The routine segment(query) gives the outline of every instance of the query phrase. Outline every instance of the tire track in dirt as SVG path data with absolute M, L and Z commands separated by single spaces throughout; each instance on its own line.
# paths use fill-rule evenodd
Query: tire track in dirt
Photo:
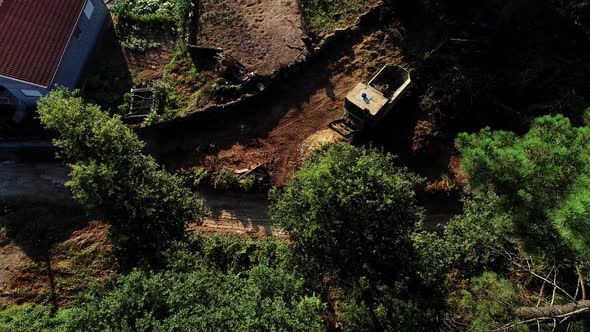
M 316 133 L 327 128 L 328 124 L 342 115 L 345 95 L 359 82 L 365 82 L 385 64 L 405 65 L 400 50 L 401 34 L 396 31 L 385 32 L 372 28 L 357 33 L 340 44 L 331 46 L 329 50 L 309 61 L 299 73 L 293 73 L 284 83 L 277 83 L 269 88 L 263 98 L 258 98 L 254 105 L 245 106 L 219 115 L 217 121 L 209 121 L 205 124 L 193 119 L 185 122 L 180 121 L 168 127 L 163 127 L 148 131 L 148 141 L 152 142 L 150 148 L 159 159 L 171 168 L 189 168 L 199 164 L 215 172 L 222 168 L 237 169 L 250 168 L 264 163 L 269 173 L 271 184 L 280 186 L 285 184 L 302 162 L 301 150 L 303 142 Z
M 269 204 L 265 194 L 261 193 L 206 192 L 208 193 L 202 193 L 211 212 L 211 215 L 203 219 L 203 223 L 201 226 L 191 225 L 188 229 L 198 230 L 204 233 L 230 233 L 246 235 L 252 237 L 275 236 L 285 236 L 282 232 L 273 225 L 268 212 Z

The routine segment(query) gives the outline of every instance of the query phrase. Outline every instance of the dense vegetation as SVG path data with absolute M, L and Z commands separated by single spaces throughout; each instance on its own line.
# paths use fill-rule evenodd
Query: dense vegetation
M 452 57 L 442 48 L 428 48 L 421 74 L 428 78 L 433 67 L 450 68 L 436 74 L 420 102 L 427 106 L 430 97 L 440 96 L 429 115 L 434 127 L 454 138 L 465 179 L 462 210 L 437 232 L 423 230 L 424 211 L 419 205 L 414 191 L 423 179 L 401 166 L 397 158 L 378 149 L 339 144 L 315 152 L 285 187 L 271 190 L 271 216 L 289 238 L 253 240 L 229 236 L 186 236 L 185 224 L 204 215 L 204 202 L 186 187 L 187 177 L 195 187 L 208 176 L 199 168 L 183 179 L 164 170 L 151 158 L 142 154 L 143 143 L 117 117 L 111 118 L 96 106 L 84 103 L 77 95 L 58 89 L 42 100 L 39 107 L 41 121 L 60 136 L 55 142 L 72 169 L 72 179 L 68 184 L 76 198 L 110 226 L 110 235 L 125 268 L 114 283 L 108 282 L 81 293 L 70 307 L 57 311 L 49 304 L 14 306 L 0 312 L 0 331 L 430 331 L 437 330 L 478 331 L 587 331 L 590 306 L 586 293 L 590 271 L 590 129 L 583 119 L 590 119 L 584 94 L 590 90 L 576 72 L 568 76 L 577 63 L 553 54 L 539 57 L 530 54 L 550 42 L 521 38 L 541 24 L 552 27 L 554 22 L 535 21 L 539 12 L 558 12 L 567 23 L 587 30 L 590 7 L 588 1 L 491 0 L 480 2 L 434 0 L 424 5 L 452 27 L 469 26 L 459 34 L 463 58 Z M 301 4 L 307 26 L 328 32 L 361 10 L 362 1 L 303 0 Z M 115 10 L 124 10 L 120 23 L 149 20 L 165 22 L 177 33 L 182 2 L 134 1 L 119 1 Z M 491 114 L 491 104 L 504 115 L 500 130 L 482 127 L 479 116 Z M 473 60 L 476 53 L 498 58 L 510 52 L 525 52 L 526 57 L 516 57 L 509 63 Z M 160 82 L 163 113 L 175 103 L 170 85 Z M 229 175 L 213 181 L 220 187 L 237 187 Z M 170 67 L 190 59 L 184 49 L 179 49 Z M 507 42 L 499 30 L 516 34 L 515 41 Z M 456 134 L 455 130 L 464 131 L 467 122 L 472 132 Z M 478 121 L 464 121 L 463 115 Z
M 586 275 L 590 266 L 585 234 L 590 230 L 586 193 L 590 147 L 588 141 L 589 127 L 575 127 L 564 116 L 543 116 L 534 121 L 529 132 L 520 137 L 510 132 L 485 129 L 476 134 L 461 134 L 455 142 L 463 157 L 462 169 L 468 174 L 468 191 L 471 198 L 466 202 L 463 214 L 452 220 L 441 237 L 433 234 L 421 233 L 416 236 L 416 245 L 423 259 L 441 282 L 470 280 L 466 288 L 453 286 L 446 291 L 449 302 L 449 321 L 481 332 L 500 328 L 511 329 L 525 329 L 529 323 L 544 323 L 554 328 L 572 328 L 577 325 L 559 324 L 579 318 L 572 310 L 565 310 L 567 304 L 585 300 Z M 560 319 L 551 317 L 543 307 L 563 305 Z
M 413 186 L 421 180 L 403 168 L 395 165 L 395 158 L 373 149 L 359 149 L 347 144 L 336 144 L 312 156 L 284 190 L 275 191 L 271 196 L 273 203 L 271 213 L 275 221 L 289 233 L 293 248 L 301 265 L 306 267 L 308 274 L 321 283 L 321 276 L 328 276 L 342 298 L 342 310 L 338 314 L 347 330 L 397 330 L 418 322 L 428 325 L 428 309 L 422 308 L 422 299 L 419 293 L 410 294 L 410 289 L 421 286 L 414 274 L 411 234 L 422 218 L 422 210 L 417 205 Z
M 121 332 L 142 331 L 278 331 L 323 331 L 325 327 L 321 314 L 325 306 L 318 297 L 308 290 L 300 273 L 289 266 L 290 252 L 287 243 L 282 240 L 269 240 L 249 241 L 240 237 L 224 236 L 196 236 L 170 250 L 166 256 L 165 268 L 160 272 L 145 272 L 137 270 L 119 278 L 115 284 L 107 285 L 88 293 L 87 297 L 76 307 L 64 310 L 53 316 L 49 307 L 25 305 L 13 307 L 0 313 L 0 331 L 22 332 L 41 331 L 117 331 Z
M 364 12 L 367 8 L 364 0 L 302 0 L 301 5 L 306 27 L 317 32 L 323 32 L 330 33 L 339 28 L 344 28 L 354 23 L 358 16 Z
M 175 242 L 159 257 L 160 265 L 140 267 L 119 277 L 117 283 L 102 285 L 80 297 L 78 306 L 53 313 L 46 305 L 12 307 L 0 314 L 0 327 L 11 330 L 99 331 L 103 330 L 132 331 L 207 330 L 214 326 L 219 330 L 266 331 L 324 330 L 339 327 L 346 331 L 434 330 L 443 326 L 456 330 L 490 331 L 495 329 L 526 330 L 531 324 L 551 328 L 583 328 L 582 315 L 590 306 L 585 300 L 586 278 L 590 270 L 586 235 L 589 229 L 585 189 L 590 151 L 587 126 L 575 127 L 563 116 L 545 116 L 534 121 L 529 132 L 521 136 L 508 132 L 486 129 L 474 134 L 459 134 L 456 144 L 463 157 L 463 171 L 468 175 L 464 211 L 452 219 L 441 234 L 423 231 L 420 226 L 424 211 L 417 204 L 413 188 L 421 179 L 396 164 L 395 157 L 371 148 L 357 148 L 347 144 L 332 145 L 313 154 L 285 188 L 272 191 L 272 218 L 289 234 L 290 240 L 249 240 L 224 236 L 196 237 Z M 69 156 L 87 160 L 74 166 L 72 189 L 82 202 L 88 197 L 106 203 L 111 196 L 98 192 L 89 197 L 86 182 L 108 184 L 110 164 L 123 168 L 116 160 L 138 155 L 118 146 L 117 158 L 98 156 L 86 149 L 108 136 L 108 128 L 118 128 L 117 119 L 102 118 L 104 127 L 84 118 L 89 113 L 100 119 L 100 111 L 59 89 L 41 103 L 42 120 L 63 134 L 56 143 Z M 154 239 L 139 228 L 130 228 L 113 216 L 128 211 L 103 209 L 105 219 L 121 229 L 133 229 L 139 237 Z M 139 214 L 146 226 L 153 220 L 181 222 L 177 214 L 150 216 Z M 80 177 L 87 164 L 92 165 L 92 177 Z M 52 109 L 59 109 L 64 120 L 51 119 Z M 123 129 L 116 137 L 135 137 Z M 115 194 L 126 199 L 128 190 Z M 134 221 L 134 215 L 126 215 L 125 220 Z M 166 206 L 166 213 L 178 207 Z M 35 320 L 33 328 L 25 322 Z
M 116 18 L 115 27 L 116 32 L 123 47 L 135 51 L 144 51 L 151 48 L 156 48 L 160 46 L 159 42 L 153 38 L 163 33 L 167 33 L 181 36 L 187 15 L 190 8 L 190 0 L 172 0 L 168 1 L 150 0 L 117 0 L 113 9 Z
M 543 117 L 535 120 L 529 132 L 520 138 L 511 132 L 485 130 L 473 135 L 461 134 L 457 139 L 457 146 L 463 154 L 463 170 L 469 174 L 469 185 L 473 191 L 487 191 L 491 188 L 501 199 L 502 210 L 513 213 L 508 226 L 512 234 L 528 241 L 532 250 L 555 254 L 563 243 L 582 255 L 588 255 L 588 224 L 589 200 L 590 142 L 590 127 L 573 127 L 567 118 L 560 115 L 554 117 Z
M 380 279 L 396 278 L 410 246 L 409 235 L 421 218 L 422 211 L 417 205 L 412 187 L 421 180 L 403 168 L 396 167 L 392 155 L 383 156 L 379 151 L 358 149 L 348 144 L 337 144 L 324 151 L 315 154 L 294 177 L 286 188 L 273 193 L 273 208 L 271 213 L 280 226 L 289 233 L 295 249 L 311 268 L 320 271 L 333 273 L 343 278 L 376 277 Z

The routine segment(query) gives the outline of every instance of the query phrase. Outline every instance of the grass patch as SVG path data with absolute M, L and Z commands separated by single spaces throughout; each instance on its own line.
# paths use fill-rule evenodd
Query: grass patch
M 305 24 L 308 29 L 330 33 L 339 28 L 344 28 L 354 23 L 358 16 L 368 9 L 374 1 L 360 0 L 302 0 L 301 3 Z
M 208 82 L 207 75 L 197 69 L 184 42 L 180 40 L 176 42 L 175 51 L 171 60 L 165 67 L 165 72 L 162 78 L 155 82 L 152 86 L 152 90 L 154 94 L 154 106 L 152 111 L 144 121 L 144 124 L 148 125 L 179 116 L 185 115 L 195 108 L 200 99 L 204 97 L 203 88 Z

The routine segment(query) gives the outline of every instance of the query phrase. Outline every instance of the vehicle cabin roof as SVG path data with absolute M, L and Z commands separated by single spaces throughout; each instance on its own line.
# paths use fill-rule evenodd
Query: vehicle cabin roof
M 0 0 L 0 75 L 46 87 L 50 86 L 80 15 L 86 0 Z
M 373 116 L 377 115 L 382 108 L 387 104 L 389 100 L 383 96 L 381 92 L 370 86 L 366 84 L 362 83 L 358 83 L 353 90 L 350 91 L 346 97 L 346 99 L 357 107 L 362 110 L 368 111 Z

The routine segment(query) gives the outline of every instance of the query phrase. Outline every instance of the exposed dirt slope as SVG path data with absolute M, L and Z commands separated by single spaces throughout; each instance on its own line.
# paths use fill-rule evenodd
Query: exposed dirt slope
M 281 66 L 291 63 L 298 55 L 304 47 L 302 40 L 303 34 L 298 1 L 278 0 L 249 0 L 233 1 L 201 0 L 200 32 L 198 36 L 198 46 L 220 48 L 243 63 L 247 67 L 264 75 L 269 74 Z
M 19 270 L 27 263 L 28 259 L 24 251 L 13 243 L 8 242 L 0 247 L 0 301 L 10 298 L 9 292 L 13 289 L 13 282 L 17 272 Z
M 282 86 L 277 86 L 259 103 L 246 109 L 234 112 L 232 117 L 205 126 L 201 123 L 192 123 L 165 129 L 150 134 L 148 139 L 157 145 L 151 147 L 163 161 L 174 168 L 189 167 L 198 164 L 202 164 L 213 170 L 222 166 L 235 169 L 247 168 L 262 164 L 266 164 L 273 185 L 283 185 L 292 175 L 294 171 L 302 162 L 303 143 L 311 136 L 327 128 L 329 122 L 340 117 L 343 111 L 343 101 L 346 94 L 357 82 L 366 81 L 387 63 L 392 64 L 405 65 L 398 47 L 401 42 L 396 31 L 387 33 L 380 31 L 367 31 L 355 38 L 333 48 L 333 53 L 313 60 L 302 73 L 289 78 Z

